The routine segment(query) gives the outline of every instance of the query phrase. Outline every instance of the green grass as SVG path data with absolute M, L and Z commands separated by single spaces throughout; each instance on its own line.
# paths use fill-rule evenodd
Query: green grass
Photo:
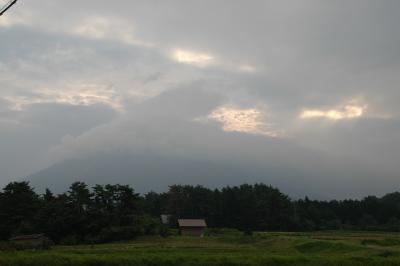
M 91 246 L 87 245 L 77 246 L 58 246 L 49 251 L 40 251 L 0 252 L 0 266 L 28 265 L 32 266 L 59 265 L 113 265 L 118 266 L 122 265 L 187 266 L 191 265 L 230 266 L 242 265 L 247 266 L 263 265 L 334 266 L 367 266 L 372 265 L 383 266 L 400 265 L 400 235 L 396 234 L 370 232 L 366 233 L 358 232 L 318 232 L 316 233 L 257 233 L 252 236 L 244 236 L 237 234 L 222 234 L 218 236 L 201 238 L 175 237 L 166 238 L 156 237 L 142 238 L 127 242 Z

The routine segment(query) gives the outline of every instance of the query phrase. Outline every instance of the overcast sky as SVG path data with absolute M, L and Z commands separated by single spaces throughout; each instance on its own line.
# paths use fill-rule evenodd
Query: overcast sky
M 389 192 L 399 189 L 400 127 L 400 71 L 400 16 L 400 0 L 303 1 L 233 0 L 165 0 L 159 1 L 113 0 L 19 0 L 17 4 L 0 18 L 0 185 L 27 176 L 62 160 L 104 153 L 156 154 L 160 156 L 205 159 L 246 165 L 277 165 L 279 169 L 298 169 L 302 174 L 275 173 L 283 183 L 303 184 L 312 183 L 312 189 L 329 190 L 329 185 L 337 186 L 332 196 L 348 197 Z

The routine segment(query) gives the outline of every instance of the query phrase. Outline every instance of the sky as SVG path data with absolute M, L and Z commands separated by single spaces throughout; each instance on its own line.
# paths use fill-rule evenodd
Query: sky
M 0 185 L 26 177 L 63 160 L 88 157 L 98 154 L 113 154 L 152 155 L 167 158 L 189 158 L 200 161 L 205 160 L 239 166 L 243 169 L 264 169 L 255 180 L 285 187 L 303 186 L 302 191 L 330 197 L 356 197 L 399 190 L 400 122 L 399 87 L 400 53 L 399 0 L 304 1 L 286 0 L 184 0 L 107 0 L 64 1 L 60 0 L 20 0 L 0 20 Z M 202 179 L 192 180 L 188 170 L 188 183 L 202 183 Z

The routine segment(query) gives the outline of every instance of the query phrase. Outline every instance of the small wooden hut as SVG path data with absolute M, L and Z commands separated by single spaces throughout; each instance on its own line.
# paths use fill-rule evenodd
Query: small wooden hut
M 178 219 L 178 224 L 181 235 L 188 236 L 203 236 L 207 227 L 206 221 L 203 219 Z

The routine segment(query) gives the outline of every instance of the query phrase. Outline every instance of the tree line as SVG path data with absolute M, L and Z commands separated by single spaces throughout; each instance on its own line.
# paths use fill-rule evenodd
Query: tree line
M 370 196 L 361 200 L 323 201 L 307 199 L 292 200 L 276 188 L 262 184 L 230 186 L 219 189 L 211 189 L 201 186 L 177 185 L 170 186 L 168 191 L 162 193 L 150 192 L 144 195 L 136 194 L 133 188 L 127 185 L 99 185 L 89 188 L 87 184 L 80 182 L 73 183 L 66 193 L 55 195 L 48 188 L 44 194 L 37 194 L 28 182 L 14 182 L 5 186 L 0 193 L 0 238 L 4 240 L 16 235 L 39 233 L 44 233 L 57 243 L 69 244 L 88 243 L 99 243 L 129 239 L 143 235 L 167 235 L 169 230 L 168 226 L 162 225 L 159 218 L 161 214 L 169 214 L 174 220 L 180 218 L 205 218 L 209 227 L 220 228 L 234 228 L 245 232 L 258 231 L 302 231 L 325 230 L 375 230 L 400 231 L 400 193 L 396 192 L 380 197 Z M 172 223 L 172 227 L 177 225 Z

